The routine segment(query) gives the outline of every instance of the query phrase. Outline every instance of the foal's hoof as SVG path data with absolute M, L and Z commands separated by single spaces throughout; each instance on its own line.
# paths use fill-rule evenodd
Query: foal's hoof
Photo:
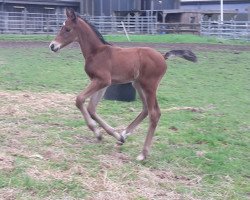
M 121 143 L 125 143 L 125 138 L 122 134 L 120 137 L 120 141 Z
M 102 135 L 100 135 L 96 136 L 96 137 L 99 142 L 102 141 L 103 137 Z
M 103 138 L 102 133 L 101 134 L 99 130 L 96 130 L 95 133 L 96 138 L 98 141 L 102 141 Z
M 119 141 L 116 142 L 116 144 L 120 146 L 124 144 L 125 142 L 125 140 L 123 136 L 121 136 Z
M 146 158 L 146 156 L 142 154 L 141 154 L 137 156 L 136 160 L 139 161 L 144 161 Z

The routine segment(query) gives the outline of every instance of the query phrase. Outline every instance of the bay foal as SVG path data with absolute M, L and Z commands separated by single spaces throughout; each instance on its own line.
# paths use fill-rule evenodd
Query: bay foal
M 88 126 L 95 134 L 98 139 L 103 138 L 98 129 L 96 122 L 109 134 L 116 138 L 122 144 L 126 139 L 143 119 L 149 116 L 149 127 L 145 142 L 141 154 L 136 158 L 143 161 L 148 155 L 154 133 L 161 114 L 157 101 L 156 92 L 161 79 L 165 73 L 167 68 L 165 59 L 175 55 L 194 62 L 196 61 L 196 57 L 191 51 L 185 50 L 175 50 L 168 52 L 164 55 L 151 48 L 143 48 L 139 47 L 133 48 L 122 48 L 111 45 L 104 40 L 102 36 L 93 25 L 77 16 L 73 9 L 67 9 L 66 14 L 67 18 L 57 36 L 50 44 L 50 49 L 55 52 L 76 40 L 79 44 L 83 55 L 85 59 L 85 70 L 91 81 L 87 88 L 80 93 L 76 99 L 76 106 L 81 112 Z M 132 82 L 138 93 L 143 103 L 143 109 L 133 122 L 120 134 L 112 127 L 105 122 L 96 112 L 96 107 L 103 95 L 107 87 L 112 84 L 125 83 Z M 85 105 L 85 100 L 90 97 L 90 101 L 87 107 Z

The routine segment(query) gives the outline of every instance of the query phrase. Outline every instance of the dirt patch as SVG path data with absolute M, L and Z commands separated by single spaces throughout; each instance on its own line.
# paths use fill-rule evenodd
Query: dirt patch
M 7 171 L 12 171 L 14 168 L 14 160 L 12 156 L 9 156 L 5 154 L 1 153 L 0 154 L 0 170 Z
M 41 112 L 45 112 L 52 108 L 59 108 L 63 111 L 67 111 L 71 109 L 72 102 L 74 102 L 75 96 L 75 95 L 68 94 L 52 93 L 43 93 L 21 92 L 12 92 L 0 91 L 0 111 L 3 115 L 7 115 L 19 117 L 24 117 L 30 114 L 31 113 Z
M 188 111 L 201 113 L 204 112 L 205 109 L 203 108 L 190 107 L 184 106 L 186 107 L 174 107 L 167 109 L 162 109 L 163 112 L 180 111 Z
M 186 185 L 184 187 L 190 187 L 196 189 L 201 178 L 190 178 L 182 176 L 176 176 L 173 172 L 166 170 L 158 170 L 150 169 L 140 165 L 134 167 L 133 159 L 126 155 L 122 153 L 113 152 L 109 155 L 101 155 L 97 157 L 100 161 L 101 169 L 97 176 L 95 179 L 89 178 L 87 183 L 85 183 L 85 187 L 86 187 L 94 193 L 91 199 L 95 200 L 110 199 L 136 199 L 140 198 L 145 199 L 157 199 L 161 200 L 170 199 L 194 199 L 191 194 L 180 195 L 176 191 L 176 184 Z M 116 170 L 119 173 L 119 169 L 123 167 L 125 164 L 129 165 L 127 170 L 122 172 L 122 174 L 116 174 Z M 115 177 L 120 177 L 114 179 L 112 174 L 115 174 Z
M 1 190 L 0 188 L 0 200 L 14 200 L 16 199 L 16 195 L 21 191 L 19 191 L 15 189 L 6 188 L 2 188 Z
M 62 160 L 66 160 L 67 156 L 63 150 L 64 149 L 58 149 L 51 147 L 47 147 L 43 149 L 42 148 L 40 158 L 43 158 L 41 159 L 57 162 L 61 162 Z
M 42 170 L 37 167 L 30 168 L 26 170 L 26 173 L 32 178 L 44 181 L 57 180 L 61 180 L 67 182 L 71 181 L 74 179 L 74 175 L 84 175 L 86 171 L 87 170 L 84 170 L 82 166 L 78 165 L 79 166 L 75 165 L 75 166 L 69 169 L 64 171 L 62 170 L 58 170 L 46 169 Z
M 64 141 L 59 139 L 61 137 L 56 135 L 54 140 L 50 139 L 48 140 L 54 145 L 49 148 L 43 145 L 47 142 L 48 138 L 47 132 L 49 128 L 54 128 L 66 130 L 63 125 L 57 124 L 53 124 L 53 122 L 44 123 L 40 122 L 38 116 L 43 115 L 54 115 L 49 111 L 54 110 L 58 110 L 59 113 L 67 113 L 67 116 L 74 115 L 75 110 L 74 101 L 75 95 L 68 94 L 50 93 L 15 92 L 0 91 L 0 135 L 1 143 L 0 166 L 0 170 L 12 170 L 14 167 L 13 163 L 15 157 L 20 157 L 33 160 L 44 160 L 59 161 L 64 160 L 66 156 L 61 146 L 64 146 Z
M 156 49 L 164 49 L 169 50 L 182 49 L 186 49 L 191 50 L 195 52 L 204 51 L 231 51 L 235 53 L 239 53 L 241 51 L 250 51 L 250 46 L 236 45 L 209 44 L 205 44 L 185 43 L 174 43 L 176 44 L 170 43 L 126 43 L 113 43 L 116 45 L 124 47 L 133 47 L 137 46 L 146 47 L 150 47 Z
M 233 45 L 213 44 L 205 44 L 175 43 L 176 44 L 170 43 L 150 43 L 130 42 L 114 42 L 113 45 L 115 45 L 123 47 L 149 47 L 157 49 L 164 49 L 168 50 L 181 49 L 187 49 L 191 50 L 195 52 L 202 51 L 230 51 L 235 53 L 239 53 L 241 51 L 250 51 L 250 46 L 240 45 Z M 3 48 L 32 48 L 41 47 L 48 48 L 49 44 L 49 42 L 33 42 L 25 41 L 27 42 L 0 41 L 0 46 Z M 76 43 L 72 44 L 67 48 L 79 48 L 79 45 Z
M 14 156 L 27 158 L 27 162 L 34 163 L 25 170 L 26 174 L 34 179 L 46 181 L 60 180 L 66 182 L 77 181 L 90 195 L 87 199 L 99 200 L 140 199 L 193 199 L 192 194 L 179 194 L 176 189 L 179 184 L 184 187 L 193 188 L 189 191 L 195 190 L 199 185 L 199 178 L 179 176 L 168 170 L 155 170 L 136 164 L 133 158 L 114 149 L 102 154 L 93 155 L 93 159 L 97 162 L 97 167 L 99 171 L 95 167 L 91 168 L 88 163 L 78 162 L 79 156 L 84 156 L 84 154 L 79 154 L 78 149 L 81 151 L 85 144 L 92 144 L 96 143 L 96 139 L 91 135 L 85 136 L 77 131 L 68 137 L 64 138 L 55 131 L 48 132 L 60 128 L 65 132 L 67 125 L 51 122 L 39 124 L 40 122 L 34 121 L 34 117 L 43 113 L 68 118 L 79 116 L 79 119 L 82 119 L 74 104 L 75 94 L 45 93 L 19 92 L 12 92 L 0 91 L 0 120 L 1 126 L 0 135 L 2 140 L 2 144 L 0 158 L 0 170 L 14 170 Z M 15 192 L 13 196 L 10 191 L 6 189 L 3 194 L 6 199 L 15 198 Z M 63 165 L 59 169 L 50 167 L 49 163 L 58 163 Z M 79 127 L 81 131 L 88 127 Z M 56 114 L 50 111 L 56 109 Z M 121 126 L 117 129 L 123 129 L 125 126 Z M 42 142 L 49 142 L 48 146 Z M 193 109 L 187 108 L 193 112 Z
M 107 155 L 102 155 L 98 156 L 98 158 L 100 161 L 102 169 L 106 170 L 107 169 L 116 169 L 122 166 L 124 163 L 128 163 L 132 161 L 134 159 L 132 159 L 128 156 L 122 153 L 116 152 L 111 153 L 113 154 Z

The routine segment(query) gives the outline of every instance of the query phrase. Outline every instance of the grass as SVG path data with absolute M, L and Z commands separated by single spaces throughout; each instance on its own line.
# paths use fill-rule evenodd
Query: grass
M 217 44 L 238 45 L 250 45 L 250 43 L 246 41 L 238 40 L 222 39 L 224 38 L 208 37 L 190 34 L 163 34 L 161 35 L 131 35 L 129 36 L 132 42 L 141 42 L 145 43 L 149 42 L 158 43 L 184 43 L 213 44 Z M 4 34 L 0 34 L 0 41 L 50 41 L 55 37 L 51 35 L 26 35 Z M 125 35 L 107 35 L 103 37 L 108 41 L 113 42 L 126 42 L 128 41 Z
M 0 194 L 3 198 L 32 199 L 173 199 L 248 199 L 250 194 L 249 179 L 250 170 L 249 135 L 250 128 L 249 83 L 250 71 L 249 64 L 250 56 L 249 52 L 240 52 L 236 54 L 228 51 L 222 52 L 196 52 L 199 59 L 198 63 L 194 64 L 180 59 L 168 60 L 168 73 L 164 76 L 158 91 L 159 104 L 162 110 L 162 116 L 157 129 L 151 155 L 147 161 L 140 163 L 134 160 L 142 147 L 147 127 L 147 119 L 121 148 L 120 152 L 114 148 L 115 140 L 106 135 L 102 143 L 96 142 L 92 134 L 87 128 L 80 114 L 74 105 L 75 94 L 81 91 L 89 82 L 83 70 L 83 58 L 78 49 L 70 48 L 63 50 L 58 54 L 54 54 L 48 51 L 47 47 L 41 48 L 28 48 L 16 47 L 13 55 L 13 48 L 0 48 L 0 144 L 1 148 L 0 157 Z M 130 103 L 110 101 L 103 101 L 97 110 L 110 124 L 121 129 L 136 117 L 141 108 L 141 104 L 138 99 Z M 187 110 L 175 110 L 169 111 L 169 108 L 187 106 L 201 109 L 193 112 Z

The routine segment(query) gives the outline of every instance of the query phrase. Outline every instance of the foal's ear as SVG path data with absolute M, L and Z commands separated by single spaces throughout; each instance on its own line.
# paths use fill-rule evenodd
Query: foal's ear
M 66 14 L 67 18 L 68 18 L 75 22 L 77 18 L 77 16 L 75 12 L 72 8 L 66 8 Z

